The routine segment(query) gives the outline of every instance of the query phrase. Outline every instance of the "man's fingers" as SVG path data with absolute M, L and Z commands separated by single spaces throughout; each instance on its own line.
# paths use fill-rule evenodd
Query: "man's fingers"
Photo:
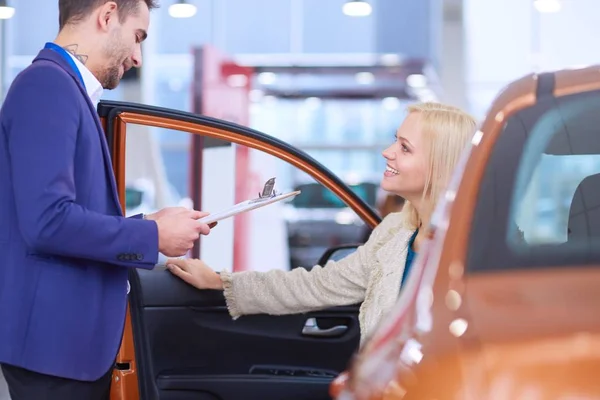
M 209 213 L 195 210 L 189 210 L 190 216 L 193 219 L 199 219 L 209 215 Z
M 210 229 L 211 229 L 209 225 L 201 223 L 198 223 L 198 232 L 203 235 L 207 235 L 210 233 Z

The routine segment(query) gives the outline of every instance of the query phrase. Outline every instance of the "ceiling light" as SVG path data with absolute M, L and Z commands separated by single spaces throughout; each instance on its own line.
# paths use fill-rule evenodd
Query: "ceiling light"
M 385 66 L 396 66 L 400 64 L 402 60 L 401 61 L 401 57 L 399 54 L 389 53 L 388 54 L 384 54 L 380 56 L 380 62 Z
M 180 0 L 170 6 L 168 11 L 170 16 L 174 18 L 188 18 L 192 17 L 196 14 L 197 10 L 196 6 L 187 2 L 186 0 Z
M 412 74 L 408 76 L 406 80 L 408 85 L 413 88 L 422 88 L 426 86 L 427 84 L 427 79 L 424 75 L 420 74 Z
M 319 107 L 321 104 L 321 99 L 317 97 L 310 97 L 305 99 L 305 103 L 308 108 L 312 110 L 319 108 Z
M 561 10 L 561 4 L 559 0 L 535 0 L 534 5 L 538 12 L 543 13 L 555 13 Z
M 392 110 L 397 110 L 400 106 L 400 100 L 396 97 L 387 97 L 382 100 L 382 105 L 385 110 L 394 111 Z
M 372 11 L 371 5 L 367 2 L 363 0 L 348 0 L 343 6 L 343 13 L 348 16 L 357 17 L 362 17 L 370 15 Z
M 355 75 L 355 78 L 357 82 L 357 83 L 365 85 L 373 83 L 375 79 L 373 73 L 369 72 L 360 72 Z
M 242 74 L 234 74 L 227 77 L 227 82 L 229 86 L 234 87 L 245 87 L 248 83 L 248 78 L 246 75 Z
M 5 0 L 0 0 L 0 19 L 10 19 L 14 16 L 15 12 L 15 11 L 14 7 L 8 6 L 7 1 Z
M 258 75 L 258 80 L 260 84 L 265 85 L 270 85 L 274 83 L 275 83 L 277 76 L 275 73 L 271 72 L 264 72 L 259 74 Z

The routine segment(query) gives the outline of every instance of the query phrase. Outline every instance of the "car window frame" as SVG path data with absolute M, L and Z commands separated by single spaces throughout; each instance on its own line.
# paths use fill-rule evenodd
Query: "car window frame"
M 562 268 L 566 265 L 584 267 L 596 265 L 600 252 L 583 252 L 574 246 L 570 250 L 555 244 L 516 247 L 511 244 L 511 235 L 518 233 L 510 223 L 513 202 L 518 190 L 519 174 L 522 168 L 529 168 L 526 158 L 530 139 L 525 139 L 522 145 L 511 145 L 512 135 L 506 131 L 511 123 L 516 123 L 517 119 L 527 120 L 533 114 L 538 114 L 534 121 L 528 120 L 528 125 L 534 128 L 529 133 L 537 129 L 537 124 L 549 114 L 550 110 L 557 107 L 557 98 L 566 103 L 571 98 L 596 95 L 600 96 L 600 90 L 592 88 L 587 90 L 556 96 L 553 92 L 539 93 L 534 104 L 519 110 L 505 120 L 491 152 L 482 177 L 470 227 L 468 250 L 466 257 L 466 271 L 469 275 L 484 273 L 532 270 L 542 268 Z M 490 207 L 486 202 L 495 197 L 489 194 L 493 190 L 507 197 L 508 201 L 497 201 L 500 207 L 494 207 L 493 211 L 496 216 L 492 221 L 499 222 L 492 227 L 484 225 L 482 221 L 490 220 L 489 213 Z M 501 161 L 503 166 L 503 176 L 510 184 L 502 186 L 509 189 L 509 193 L 498 191 L 494 181 Z M 503 152 L 507 147 L 512 150 L 512 159 L 518 162 L 506 162 Z M 543 112 L 534 112 L 534 107 L 544 107 Z
M 382 219 L 371 206 L 353 191 L 338 177 L 326 167 L 305 152 L 283 141 L 269 135 L 250 128 L 223 120 L 182 111 L 121 101 L 101 101 L 98 106 L 98 112 L 103 124 L 111 153 L 118 156 L 112 158 L 121 203 L 124 204 L 125 184 L 125 143 L 127 124 L 134 124 L 169 129 L 222 140 L 241 145 L 269 154 L 303 171 L 332 192 L 351 209 L 355 212 L 366 225 L 374 229 Z

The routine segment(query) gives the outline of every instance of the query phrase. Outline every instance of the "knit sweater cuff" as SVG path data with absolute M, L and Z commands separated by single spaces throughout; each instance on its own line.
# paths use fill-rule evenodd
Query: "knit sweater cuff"
M 220 271 L 220 277 L 223 284 L 224 294 L 225 299 L 228 310 L 231 316 L 234 320 L 240 317 L 242 313 L 239 309 L 235 295 L 234 290 L 233 273 L 226 271 Z

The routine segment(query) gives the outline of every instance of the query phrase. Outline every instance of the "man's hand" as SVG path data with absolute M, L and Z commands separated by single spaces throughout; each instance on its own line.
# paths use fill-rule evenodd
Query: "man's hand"
M 157 220 L 166 216 L 180 214 L 180 213 L 189 212 L 190 210 L 184 207 L 168 207 L 151 214 L 145 215 L 145 219 L 157 221 Z
M 206 224 L 199 223 L 197 219 L 201 218 L 209 214 L 208 213 L 192 210 L 185 209 L 177 211 L 168 211 L 166 209 L 158 212 L 159 218 L 155 219 L 158 228 L 159 244 L 159 251 L 169 257 L 177 257 L 185 255 L 189 250 L 193 248 L 194 242 L 199 239 L 199 234 L 208 235 L 210 231 L 210 227 Z M 163 211 L 163 215 L 159 214 Z
M 190 210 L 184 207 L 168 207 L 151 214 L 146 215 L 143 217 L 147 220 L 152 220 L 157 221 L 157 220 L 166 216 L 189 212 Z M 210 229 L 214 228 L 219 222 L 214 222 L 207 225 Z M 201 218 L 209 213 L 204 213 L 200 218 Z

